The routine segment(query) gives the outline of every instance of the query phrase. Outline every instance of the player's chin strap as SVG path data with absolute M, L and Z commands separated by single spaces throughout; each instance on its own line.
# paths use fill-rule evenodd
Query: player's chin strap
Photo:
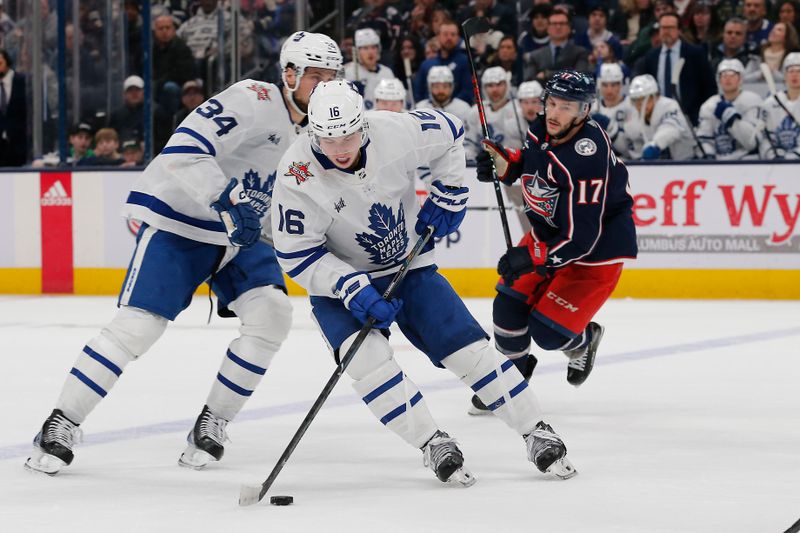
M 294 94 L 299 86 L 301 78 L 305 70 L 295 66 L 295 87 L 291 88 L 287 82 L 286 77 L 285 68 L 281 74 L 283 85 L 286 91 L 288 91 L 288 99 L 289 103 L 294 110 L 295 111 L 303 116 L 307 116 L 307 111 L 302 110 L 300 108 L 295 100 Z

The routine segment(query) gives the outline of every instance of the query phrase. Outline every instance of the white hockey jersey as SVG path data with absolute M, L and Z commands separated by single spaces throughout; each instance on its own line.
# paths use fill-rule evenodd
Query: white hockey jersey
M 628 145 L 627 134 L 625 130 L 625 124 L 629 117 L 636 115 L 636 110 L 627 96 L 624 96 L 620 102 L 613 106 L 607 106 L 600 97 L 593 102 L 591 110 L 591 114 L 598 113 L 604 115 L 609 119 L 609 126 L 606 130 L 612 143 L 614 150 L 620 154 L 624 153 Z
M 210 207 L 233 177 L 240 179 L 251 201 L 262 216 L 262 237 L 269 243 L 271 239 L 269 219 L 265 218 L 270 207 L 277 165 L 281 157 L 294 140 L 299 130 L 292 122 L 279 87 L 249 79 L 239 82 L 204 102 L 180 124 L 161 153 L 149 164 L 132 188 L 123 211 L 123 215 L 140 220 L 154 227 L 197 241 L 219 245 L 230 245 L 227 235 L 217 212 Z
M 454 97 L 444 106 L 439 106 L 429 99 L 424 99 L 416 104 L 415 109 L 423 109 L 425 108 L 436 109 L 447 112 L 454 115 L 462 121 L 465 124 L 468 119 L 471 108 L 471 106 L 460 98 Z
M 517 101 L 509 99 L 509 101 L 497 110 L 493 110 L 488 101 L 484 101 L 485 113 L 490 139 L 504 147 L 518 149 L 522 148 L 529 125 L 525 119 Z M 466 124 L 466 138 L 464 144 L 468 160 L 474 160 L 481 148 L 481 142 L 483 138 L 483 131 L 480 123 L 477 105 L 472 105 Z
M 763 131 L 759 145 L 759 153 L 762 159 L 772 159 L 779 157 L 786 159 L 800 159 L 800 124 L 796 121 L 800 119 L 800 98 L 793 100 L 789 100 L 786 92 L 782 91 L 775 96 L 771 96 L 763 100 L 759 108 L 760 120 L 763 124 Z M 777 97 L 790 113 L 789 115 L 776 100 Z
M 376 71 L 371 71 L 359 63 L 357 70 L 359 76 L 356 76 L 356 66 L 354 62 L 350 62 L 344 65 L 344 78 L 349 81 L 359 83 L 363 88 L 364 109 L 368 110 L 373 109 L 375 105 L 375 98 L 374 93 L 377 86 L 382 79 L 393 79 L 395 77 L 391 69 L 382 64 L 378 64 Z
M 627 146 L 622 155 L 633 159 L 640 159 L 644 146 L 649 143 L 657 145 L 662 151 L 669 150 L 669 158 L 673 160 L 687 160 L 693 158 L 695 145 L 690 127 L 685 118 L 677 102 L 673 99 L 660 95 L 654 106 L 649 123 L 645 123 L 644 119 L 636 111 L 628 117 L 624 127 L 627 139 Z
M 741 159 L 752 152 L 757 148 L 758 116 L 758 108 L 762 100 L 756 93 L 744 90 L 732 102 L 733 106 L 742 118 L 734 121 L 729 128 L 716 117 L 714 112 L 722 97 L 718 94 L 711 97 L 702 105 L 699 111 L 699 122 L 696 132 L 706 155 L 714 156 L 719 160 L 734 160 Z
M 272 221 L 276 253 L 283 270 L 312 295 L 335 297 L 335 285 L 340 277 L 358 271 L 370 272 L 374 277 L 395 273 L 417 240 L 414 229 L 420 207 L 415 191 L 413 170 L 426 164 L 444 185 L 461 186 L 465 167 L 463 144 L 464 129 L 457 117 L 435 110 L 427 109 L 402 113 L 366 112 L 369 140 L 362 149 L 358 168 L 352 171 L 340 171 L 323 155 L 313 150 L 308 137 L 298 138 L 280 161 L 273 199 Z M 430 244 L 414 261 L 414 269 L 434 263 L 433 250 Z

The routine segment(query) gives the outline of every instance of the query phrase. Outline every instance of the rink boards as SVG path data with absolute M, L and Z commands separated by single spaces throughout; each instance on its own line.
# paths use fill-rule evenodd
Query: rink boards
M 793 164 L 673 164 L 629 166 L 640 253 L 638 259 L 627 263 L 615 297 L 800 299 L 800 166 Z M 19 294 L 56 293 L 77 294 L 115 294 L 119 290 L 135 241 L 136 223 L 124 220 L 119 211 L 139 171 L 100 170 L 75 172 L 48 172 L 28 171 L 0 173 L 0 292 Z M 472 297 L 492 297 L 496 278 L 494 267 L 505 246 L 493 186 L 475 182 L 474 168 L 466 169 L 465 181 L 471 188 L 470 210 L 459 232 L 437 243 L 437 262 L 461 295 Z M 523 234 L 516 211 L 508 211 L 513 241 Z M 301 289 L 290 282 L 291 293 L 302 294 Z

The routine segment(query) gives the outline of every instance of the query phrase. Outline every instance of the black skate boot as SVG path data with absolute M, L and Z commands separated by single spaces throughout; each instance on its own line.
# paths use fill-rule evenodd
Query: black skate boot
M 33 441 L 34 447 L 32 454 L 26 461 L 24 466 L 28 470 L 47 474 L 52 476 L 59 472 L 62 467 L 72 463 L 74 456 L 72 449 L 74 443 L 81 441 L 82 433 L 77 424 L 68 419 L 61 410 L 55 409 L 45 421 L 40 432 L 36 436 Z
M 224 444 L 228 439 L 226 431 L 227 420 L 216 417 L 209 409 L 207 405 L 203 409 L 197 419 L 194 427 L 187 437 L 188 445 L 179 459 L 179 465 L 199 470 L 205 467 L 209 462 L 220 460 L 224 454 Z
M 540 420 L 532 432 L 523 437 L 526 443 L 528 459 L 543 473 L 552 473 L 562 479 L 568 479 L 578 473 L 566 457 L 567 449 L 561 438 L 553 431 L 552 427 Z
M 571 384 L 577 387 L 584 383 L 592 371 L 596 355 L 597 349 L 604 333 L 604 327 L 594 322 L 590 322 L 587 326 L 588 343 L 583 347 L 572 350 L 565 350 L 564 353 L 570 360 L 568 364 L 567 375 L 567 381 Z
M 463 465 L 464 459 L 455 439 L 449 437 L 447 433 L 438 430 L 422 448 L 424 466 L 431 468 L 439 480 L 446 483 L 455 484 L 467 487 L 475 483 L 476 479 Z
M 514 360 L 512 360 L 526 381 L 530 381 L 533 372 L 538 362 L 537 358 L 531 354 Z M 477 395 L 473 395 L 471 401 L 471 406 L 468 411 L 468 414 L 476 416 L 491 414 L 491 410 L 487 407 Z

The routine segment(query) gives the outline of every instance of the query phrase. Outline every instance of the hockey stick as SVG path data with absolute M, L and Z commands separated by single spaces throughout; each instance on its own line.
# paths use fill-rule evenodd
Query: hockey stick
M 707 159 L 708 155 L 704 149 L 695 131 L 689 118 L 686 113 L 683 105 L 678 95 L 678 87 L 680 75 L 685 62 L 684 58 L 680 57 L 673 67 L 671 82 L 673 97 L 678 104 L 681 111 L 698 149 L 703 159 Z
M 796 533 L 800 532 L 800 520 L 796 522 L 785 531 L 784 533 Z
M 779 105 L 795 123 L 796 125 L 800 125 L 797 119 L 785 105 L 781 101 L 778 95 L 775 81 L 771 70 L 766 63 L 762 62 L 760 68 L 763 76 L 774 99 Z M 784 159 L 780 156 L 777 151 L 777 147 L 768 130 L 765 123 L 764 132 L 772 148 L 776 158 Z
M 370 317 L 361 329 L 351 346 L 343 357 L 316 400 L 266 480 L 261 485 L 241 485 L 239 500 L 239 506 L 249 506 L 261 501 L 280 473 L 309 427 L 320 410 L 349 364 L 373 327 L 376 321 L 374 317 Z M 383 295 L 384 299 L 389 300 L 406 275 L 412 263 L 429 240 L 434 230 L 433 226 L 428 226 L 425 232 L 418 240 L 389 284 Z
M 480 33 L 487 33 L 491 28 L 487 19 L 483 17 L 475 17 L 465 20 L 462 24 L 462 29 L 465 39 L 465 45 L 471 70 L 473 89 L 480 121 L 483 133 L 484 139 L 489 139 L 488 128 L 474 61 L 470 44 L 470 36 Z M 512 246 L 508 221 L 505 211 L 505 206 L 499 181 L 495 169 L 493 183 L 500 214 L 505 241 L 509 250 Z
M 404 71 L 406 78 L 406 83 L 411 104 L 411 109 L 415 108 L 416 104 L 413 93 L 413 89 L 411 81 L 412 75 L 411 62 L 409 58 L 403 58 Z

